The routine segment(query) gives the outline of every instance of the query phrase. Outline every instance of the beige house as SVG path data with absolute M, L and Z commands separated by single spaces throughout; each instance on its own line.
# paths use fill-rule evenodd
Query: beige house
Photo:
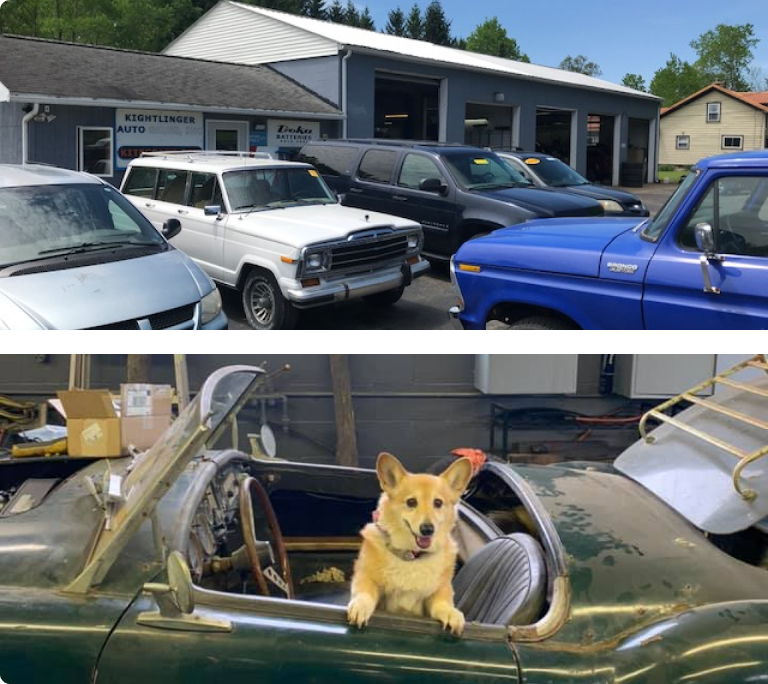
M 768 148 L 768 92 L 738 92 L 729 90 L 718 84 L 712 84 L 669 107 L 661 110 L 659 164 L 690 165 L 705 157 L 733 152 L 754 150 Z

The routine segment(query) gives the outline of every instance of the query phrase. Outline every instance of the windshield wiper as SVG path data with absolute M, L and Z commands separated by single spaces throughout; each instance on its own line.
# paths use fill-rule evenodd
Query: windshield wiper
M 150 241 L 135 242 L 133 241 L 121 241 L 117 242 L 111 241 L 95 241 L 93 242 L 87 242 L 71 246 L 55 248 L 39 251 L 38 256 L 57 254 L 69 255 L 102 250 L 113 248 L 120 248 L 128 246 L 155 246 L 159 247 L 161 243 Z

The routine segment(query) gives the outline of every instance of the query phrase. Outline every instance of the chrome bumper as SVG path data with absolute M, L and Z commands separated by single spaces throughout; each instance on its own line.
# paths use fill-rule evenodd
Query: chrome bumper
M 412 280 L 425 274 L 430 268 L 429 262 L 422 258 L 417 263 L 410 265 L 395 266 L 372 274 L 363 274 L 342 279 L 336 281 L 324 282 L 314 287 L 302 288 L 298 282 L 294 280 L 287 281 L 291 284 L 283 291 L 286 298 L 298 308 L 308 308 L 361 297 L 396 288 L 402 285 L 409 286 Z

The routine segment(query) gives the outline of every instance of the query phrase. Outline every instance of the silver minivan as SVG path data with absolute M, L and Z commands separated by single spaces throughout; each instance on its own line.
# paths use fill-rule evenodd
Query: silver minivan
M 167 241 L 181 229 L 178 221 L 168 221 L 161 234 L 116 188 L 90 174 L 41 165 L 0 165 L 0 329 L 102 329 L 111 330 L 150 329 L 227 329 L 227 320 L 217 288 L 199 266 Z

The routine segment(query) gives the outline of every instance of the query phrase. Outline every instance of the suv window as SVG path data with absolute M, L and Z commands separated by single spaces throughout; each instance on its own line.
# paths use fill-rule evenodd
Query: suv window
M 314 146 L 310 144 L 305 147 L 300 156 L 300 160 L 311 164 L 316 167 L 321 174 L 333 177 L 337 177 L 341 175 L 346 175 L 352 166 L 357 154 L 357 149 L 352 147 L 334 146 Z
M 418 154 L 408 153 L 403 161 L 398 180 L 398 185 L 402 187 L 417 189 L 422 181 L 427 178 L 437 178 L 445 183 L 445 178 L 439 168 L 431 158 Z
M 193 172 L 191 175 L 191 188 L 189 205 L 198 208 L 203 208 L 210 205 L 217 205 L 221 206 L 222 202 L 221 197 L 221 193 L 217 179 L 216 174 L 207 173 Z
M 184 204 L 186 191 L 187 175 L 187 171 L 168 169 L 160 169 L 157 192 L 157 199 L 161 201 L 177 204 Z
M 137 166 L 131 169 L 125 182 L 123 191 L 127 194 L 149 199 L 155 199 L 155 188 L 157 176 L 157 169 L 153 168 Z
M 362 179 L 368 181 L 382 183 L 389 183 L 398 153 L 394 151 L 382 150 L 369 150 L 364 155 L 361 161 L 358 171 L 358 176 Z
M 519 184 L 529 185 L 528 181 L 518 172 L 493 154 L 475 153 L 448 154 L 443 157 L 445 162 L 449 167 L 459 185 L 465 190 L 480 189 L 490 189 L 496 187 L 512 187 Z

